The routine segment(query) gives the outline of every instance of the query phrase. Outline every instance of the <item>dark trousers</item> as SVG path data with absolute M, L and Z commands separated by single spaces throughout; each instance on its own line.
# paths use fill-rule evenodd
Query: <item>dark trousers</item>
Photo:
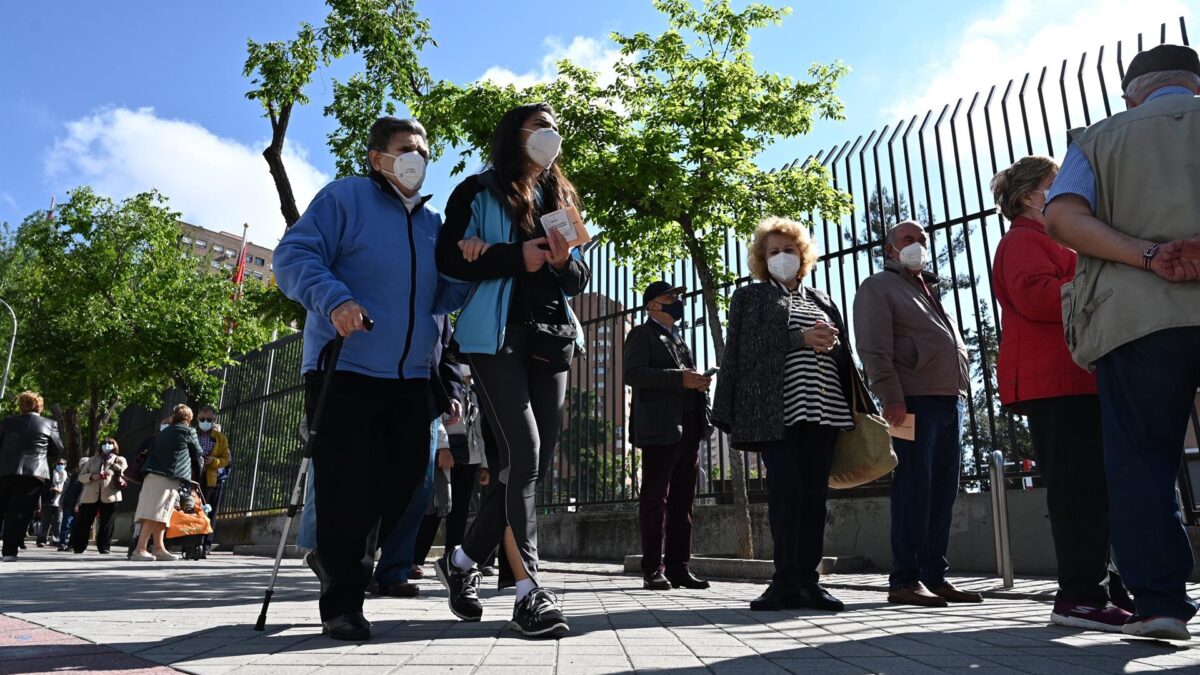
M 45 503 L 42 508 L 42 517 L 41 526 L 38 538 L 38 544 L 45 544 L 50 540 L 58 540 L 58 534 L 61 526 L 62 512 L 61 507 Z
M 1058 566 L 1059 598 L 1067 601 L 1104 603 L 1110 600 L 1110 583 L 1119 588 L 1118 577 L 1109 575 L 1109 549 L 1108 498 L 1104 464 L 1099 396 L 1081 395 L 1049 398 L 1022 402 L 1021 407 L 1026 413 L 1039 471 L 1045 483 L 1047 504 Z
M 24 540 L 28 526 L 37 508 L 38 497 L 43 487 L 43 481 L 35 476 L 6 475 L 0 477 L 0 507 L 4 508 L 2 556 L 16 556 L 20 547 Z
M 451 471 L 451 511 L 445 518 L 445 535 L 444 540 L 446 551 L 451 550 L 462 543 L 465 532 L 470 504 L 474 493 L 480 464 L 460 464 L 456 463 Z M 419 565 L 424 565 L 440 525 L 443 519 L 436 514 L 429 514 L 424 517 L 417 535 L 413 559 Z M 484 564 L 485 561 L 481 560 L 477 563 Z
M 683 413 L 681 439 L 674 444 L 642 447 L 642 482 L 639 503 L 639 519 L 642 547 L 642 571 L 646 576 L 658 571 L 678 573 L 686 570 L 690 559 L 692 531 L 692 509 L 696 488 L 696 477 L 699 466 L 699 444 L 702 433 L 701 424 L 694 409 Z
M 98 551 L 106 551 L 110 549 L 114 529 L 113 518 L 116 508 L 116 503 L 105 503 L 96 502 L 79 504 L 79 511 L 72 526 L 70 542 L 71 548 L 78 553 L 86 550 L 88 543 L 92 526 L 99 515 L 99 522 L 96 535 L 96 545 Z
M 768 471 L 768 513 L 773 542 L 775 570 L 771 586 L 785 592 L 811 587 L 819 582 L 817 568 L 822 560 L 829 474 L 839 430 L 832 427 L 806 422 L 800 422 L 787 427 L 784 440 L 760 454 Z
M 528 576 L 537 582 L 537 543 L 536 488 L 539 479 L 549 471 L 561 427 L 568 372 L 552 373 L 532 369 L 526 343 L 528 328 L 509 325 L 504 349 L 496 355 L 468 354 L 471 370 L 478 388 L 480 402 L 498 445 L 501 465 L 492 471 L 492 481 L 499 480 L 505 489 L 488 491 L 481 502 L 477 516 L 464 536 L 462 547 L 467 556 L 477 562 L 490 560 L 503 536 L 505 527 L 510 526 Z
M 947 555 L 953 507 L 959 487 L 961 459 L 961 426 L 965 403 L 957 396 L 913 396 L 906 398 L 907 411 L 915 416 L 915 441 L 892 439 L 899 463 L 894 472 L 891 493 L 891 543 L 893 554 L 893 568 L 889 586 L 896 588 L 920 581 L 931 589 L 943 585 L 949 565 Z
M 370 578 L 374 542 L 369 542 L 369 534 L 377 525 L 382 533 L 391 531 L 425 474 L 434 411 L 428 379 L 381 379 L 338 370 L 333 380 L 314 446 L 315 492 L 321 507 L 316 512 L 318 557 L 328 579 L 319 602 L 322 621 L 362 610 L 365 590 Z M 306 412 L 310 425 L 325 373 L 312 371 L 305 376 Z
M 1109 521 L 1116 560 L 1126 587 L 1134 596 L 1138 616 L 1172 616 L 1187 622 L 1197 611 L 1197 603 L 1187 596 L 1186 584 L 1193 567 L 1193 557 L 1175 493 L 1188 420 L 1200 379 L 1200 326 L 1162 330 L 1116 348 L 1096 362 L 1103 424 L 1105 464 L 1109 496 Z
M 211 511 L 208 515 L 211 523 L 213 525 L 214 533 L 204 536 L 203 545 L 208 546 L 212 545 L 214 538 L 216 521 L 220 506 L 224 483 L 219 478 L 216 486 L 206 486 L 203 491 L 205 502 L 211 507 Z

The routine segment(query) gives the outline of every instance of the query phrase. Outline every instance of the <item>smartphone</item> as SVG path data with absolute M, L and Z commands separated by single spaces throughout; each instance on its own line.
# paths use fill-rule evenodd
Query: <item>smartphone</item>
M 719 367 L 714 366 L 705 371 L 703 374 L 704 377 L 711 377 L 719 371 Z

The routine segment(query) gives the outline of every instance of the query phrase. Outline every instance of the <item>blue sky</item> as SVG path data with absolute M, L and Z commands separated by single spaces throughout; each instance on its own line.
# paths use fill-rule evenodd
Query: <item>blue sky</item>
M 250 222 L 253 241 L 272 247 L 284 228 L 261 153 L 270 125 L 243 93 L 250 87 L 241 74 L 247 37 L 261 41 L 291 37 L 302 20 L 319 25 L 326 12 L 320 1 L 168 3 L 130 0 L 116 4 L 69 2 L 49 10 L 34 2 L 7 6 L 0 29 L 0 222 L 19 223 L 24 216 L 81 183 L 118 198 L 153 187 L 163 191 L 188 222 L 236 233 L 241 222 Z M 761 159 L 762 166 L 776 166 L 998 81 L 1062 55 L 1097 45 L 1193 12 L 1200 0 L 1100 0 L 1090 3 L 1018 0 L 886 3 L 854 0 L 841 3 L 797 3 L 783 26 L 759 32 L 751 44 L 758 68 L 802 76 L 810 63 L 842 60 L 854 69 L 841 86 L 848 120 L 819 123 L 812 136 L 781 142 Z M 602 3 L 567 0 L 428 0 L 418 3 L 440 45 L 424 55 L 434 77 L 467 83 L 487 73 L 495 79 L 526 80 L 553 77 L 552 57 L 567 55 L 599 69 L 611 61 L 609 32 L 660 31 L 665 24 L 647 0 L 612 0 Z M 329 78 L 345 78 L 356 66 L 348 60 L 318 74 L 309 92 L 314 102 L 293 116 L 288 161 L 302 205 L 334 172 L 324 142 L 331 125 L 319 112 L 329 96 Z M 432 168 L 426 188 L 441 205 L 452 186 L 448 161 Z

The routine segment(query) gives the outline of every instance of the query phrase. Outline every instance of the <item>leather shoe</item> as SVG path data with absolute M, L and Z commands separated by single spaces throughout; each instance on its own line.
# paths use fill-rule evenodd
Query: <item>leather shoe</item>
M 361 612 L 354 612 L 335 617 L 330 620 L 322 622 L 322 633 L 332 639 L 348 641 L 365 641 L 371 638 L 370 624 Z
M 662 571 L 656 571 L 651 574 L 644 577 L 643 588 L 647 590 L 671 590 L 672 584 L 666 577 Z
M 750 609 L 753 611 L 776 611 L 793 608 L 789 601 L 789 597 L 775 586 L 771 585 L 765 589 L 761 595 L 750 602 Z
M 947 605 L 947 599 L 931 593 L 920 581 L 904 586 L 890 589 L 887 597 L 888 603 L 931 607 L 943 607 Z
M 819 585 L 815 584 L 788 594 L 788 600 L 803 607 L 825 611 L 838 612 L 845 610 L 845 604 L 833 596 L 825 589 Z
M 968 592 L 960 590 L 954 587 L 951 583 L 947 582 L 937 587 L 931 589 L 932 593 L 951 603 L 982 603 L 983 599 L 981 594 L 974 592 Z
M 692 574 L 690 570 L 685 569 L 665 575 L 673 588 L 704 589 L 710 588 L 711 583 L 707 580 L 701 579 Z
M 414 584 L 406 582 L 397 582 L 380 584 L 373 582 L 373 587 L 371 592 L 376 595 L 403 598 L 411 598 L 418 597 L 419 593 L 419 587 Z

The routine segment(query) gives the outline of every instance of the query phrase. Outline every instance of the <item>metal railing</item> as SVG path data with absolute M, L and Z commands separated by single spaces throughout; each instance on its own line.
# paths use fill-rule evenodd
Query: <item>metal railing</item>
M 851 195 L 853 210 L 837 222 L 812 214 L 814 238 L 823 253 L 808 282 L 830 293 L 852 330 L 854 289 L 882 264 L 881 243 L 888 226 L 909 217 L 923 222 L 929 233 L 934 272 L 944 278 L 943 302 L 968 343 L 971 359 L 970 403 L 963 436 L 962 486 L 966 490 L 991 489 L 991 454 L 998 451 L 1015 468 L 1017 458 L 1032 456 L 1025 423 L 1000 407 L 996 389 L 995 360 L 1000 336 L 998 303 L 992 293 L 992 256 L 1008 225 L 994 210 L 988 184 L 995 172 L 1027 154 L 1064 155 L 1067 130 L 1074 124 L 1090 124 L 1119 110 L 1120 83 L 1131 48 L 1119 42 L 1111 49 L 1100 47 L 1093 65 L 1088 54 L 1024 75 L 822 151 L 807 159 L 828 167 L 833 186 Z M 630 392 L 623 382 L 621 353 L 624 334 L 643 318 L 632 272 L 620 264 L 611 245 L 601 245 L 585 253 L 594 275 L 589 290 L 572 301 L 584 329 L 588 352 L 572 367 L 563 431 L 550 476 L 540 485 L 539 502 L 548 509 L 624 508 L 638 496 L 640 452 L 630 446 L 627 430 Z M 292 335 L 239 359 L 239 365 L 228 369 L 221 407 L 224 428 L 234 449 L 233 470 L 223 501 L 224 514 L 281 509 L 299 462 L 298 426 L 303 412 L 303 389 L 299 371 L 300 335 Z M 756 456 L 731 451 L 725 437 L 716 434 L 702 446 L 699 498 L 721 501 L 730 497 L 730 461 L 743 461 L 752 498 L 762 497 L 764 469 Z M 685 295 L 687 321 L 680 324 L 702 370 L 716 363 L 695 271 L 690 262 L 680 261 L 661 275 L 693 290 Z M 737 280 L 719 291 L 727 296 L 749 280 L 746 242 L 727 236 L 723 256 Z M 887 479 L 833 497 L 884 493 Z M 1179 42 L 1188 43 L 1183 18 L 1178 21 Z M 1158 42 L 1168 41 L 1168 24 L 1162 24 Z M 1009 478 L 1032 475 L 1015 469 L 1004 474 Z

